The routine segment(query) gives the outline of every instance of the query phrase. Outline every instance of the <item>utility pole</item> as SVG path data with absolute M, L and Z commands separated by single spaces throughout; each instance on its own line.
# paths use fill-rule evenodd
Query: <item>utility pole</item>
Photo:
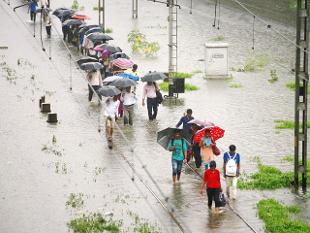
M 176 71 L 177 73 L 177 62 L 178 52 L 177 54 L 178 40 L 177 36 L 178 34 L 178 18 L 177 11 L 179 6 L 177 4 L 177 0 L 168 0 L 169 14 L 168 21 L 169 19 L 169 25 L 168 29 L 169 35 L 169 45 L 168 43 L 169 49 L 169 65 L 168 69 L 169 75 L 168 74 L 169 82 L 169 86 L 168 95 L 169 97 L 173 97 L 173 76 L 174 78 Z
M 102 29 L 104 33 L 105 31 L 105 0 L 98 0 L 98 7 L 99 21 L 99 25 Z
M 132 17 L 133 19 L 137 19 L 138 17 L 138 0 L 132 0 Z
M 308 63 L 309 55 L 308 57 L 309 47 L 309 15 L 310 0 L 297 0 L 297 6 L 296 45 L 297 43 L 296 51 L 295 84 L 295 119 L 294 142 L 294 186 L 296 191 L 298 191 L 299 183 L 299 173 L 301 173 L 301 177 L 302 189 L 305 194 L 307 187 L 307 96 L 309 76 L 308 71 Z M 301 155 L 301 165 L 299 161 Z

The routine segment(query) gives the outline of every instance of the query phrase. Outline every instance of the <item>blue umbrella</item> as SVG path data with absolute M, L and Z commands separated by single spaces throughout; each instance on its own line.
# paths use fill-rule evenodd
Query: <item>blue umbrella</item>
M 135 81 L 139 81 L 139 77 L 136 75 L 132 73 L 120 73 L 116 75 L 119 76 L 123 78 L 127 78 L 131 79 Z

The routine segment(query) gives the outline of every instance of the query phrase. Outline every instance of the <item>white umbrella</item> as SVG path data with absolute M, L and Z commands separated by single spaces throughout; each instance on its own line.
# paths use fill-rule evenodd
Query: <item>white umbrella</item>
M 115 76 L 110 76 L 104 79 L 103 82 L 104 83 L 109 83 L 119 79 L 122 79 L 122 77 L 114 75 Z

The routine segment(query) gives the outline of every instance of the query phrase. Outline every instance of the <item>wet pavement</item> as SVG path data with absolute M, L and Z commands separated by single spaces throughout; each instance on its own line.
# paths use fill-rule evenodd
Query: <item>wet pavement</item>
M 293 130 L 275 130 L 275 119 L 293 119 L 294 93 L 285 87 L 286 82 L 293 81 L 293 75 L 286 70 L 292 68 L 294 47 L 261 24 L 257 23 L 255 51 L 251 51 L 252 44 L 250 16 L 231 6 L 221 8 L 221 30 L 212 28 L 213 4 L 206 1 L 199 1 L 194 4 L 193 15 L 189 14 L 187 5 L 180 11 L 179 46 L 179 71 L 204 71 L 204 64 L 199 60 L 205 57 L 203 43 L 221 34 L 229 44 L 229 57 L 230 67 L 239 67 L 249 55 L 265 53 L 270 60 L 264 71 L 252 73 L 232 72 L 233 82 L 242 84 L 242 88 L 229 88 L 231 82 L 219 80 L 204 80 L 201 73 L 186 81 L 199 86 L 200 90 L 180 95 L 180 99 L 160 106 L 158 121 L 148 122 L 146 111 L 140 104 L 135 107 L 136 114 L 133 128 L 120 126 L 134 150 L 134 154 L 129 152 L 129 147 L 123 140 L 119 131 L 114 132 L 116 144 L 112 152 L 108 150 L 103 135 L 97 133 L 100 108 L 95 100 L 89 104 L 87 100 L 87 86 L 82 77 L 84 73 L 76 69 L 73 63 L 79 56 L 74 48 L 69 46 L 74 55 L 71 65 L 73 91 L 69 92 L 70 62 L 69 57 L 58 35 L 54 33 L 50 41 L 43 32 L 43 43 L 47 53 L 42 52 L 38 23 L 36 39 L 32 37 L 33 24 L 29 23 L 25 9 L 19 9 L 15 15 L 1 2 L 0 25 L 16 29 L 1 33 L 0 43 L 9 46 L 9 51 L 1 50 L 1 59 L 17 71 L 17 78 L 7 79 L 2 75 L 0 82 L 0 105 L 3 112 L 0 116 L 1 163 L 0 218 L 5 220 L 0 225 L 0 232 L 67 232 L 66 223 L 79 213 L 90 211 L 113 212 L 116 219 L 124 219 L 124 226 L 131 227 L 130 211 L 161 226 L 162 232 L 178 232 L 177 228 L 157 202 L 137 179 L 135 183 L 142 190 L 153 209 L 149 206 L 130 179 L 132 173 L 120 155 L 126 156 L 151 187 L 158 192 L 143 170 L 140 158 L 177 212 L 177 216 L 190 232 L 250 232 L 246 225 L 229 210 L 217 219 L 207 212 L 206 197 L 198 194 L 200 179 L 187 169 L 183 175 L 181 184 L 173 187 L 171 183 L 170 154 L 156 144 L 156 131 L 175 124 L 186 108 L 193 108 L 195 118 L 211 120 L 226 130 L 225 137 L 217 143 L 224 150 L 233 142 L 242 156 L 242 170 L 247 173 L 255 170 L 254 156 L 260 156 L 263 162 L 288 170 L 293 167 L 280 161 L 282 157 L 293 153 Z M 139 20 L 131 20 L 131 2 L 116 0 L 107 5 L 106 26 L 113 29 L 112 38 L 127 54 L 131 51 L 127 41 L 127 34 L 134 29 L 138 29 L 145 34 L 150 41 L 159 41 L 161 48 L 157 58 L 145 58 L 141 55 L 131 55 L 142 73 L 150 70 L 167 71 L 167 7 L 147 1 L 140 1 Z M 239 191 L 239 198 L 233 205 L 258 232 L 263 232 L 263 225 L 256 215 L 256 204 L 258 200 L 267 197 L 274 197 L 284 202 L 302 206 L 305 219 L 309 210 L 309 202 L 298 199 L 287 189 L 269 192 Z M 46 123 L 46 116 L 39 112 L 38 99 L 45 94 L 54 111 L 58 113 L 59 123 L 51 126 Z M 86 204 L 83 209 L 76 211 L 66 208 L 65 204 L 70 193 L 85 193 Z M 273 26 L 293 40 L 294 28 L 271 21 Z M 96 24 L 97 15 L 89 1 L 79 1 Z M 276 69 L 280 80 L 273 84 L 268 83 L 270 69 Z M 72 5 L 63 1 L 53 1 L 52 8 Z M 63 155 L 55 155 L 42 148 L 53 146 Z M 60 23 L 54 18 L 54 24 L 60 32 Z M 51 142 L 54 134 L 57 140 L 56 146 Z M 21 1 L 11 1 L 12 7 Z M 141 98 L 141 83 L 137 92 Z M 221 167 L 221 157 L 216 160 Z M 21 65 L 16 64 L 20 57 Z M 48 60 L 49 54 L 53 60 Z

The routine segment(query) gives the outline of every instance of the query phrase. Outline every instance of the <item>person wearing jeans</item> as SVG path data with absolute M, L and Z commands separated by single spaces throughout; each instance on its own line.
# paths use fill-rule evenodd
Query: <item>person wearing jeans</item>
M 181 135 L 181 131 L 179 130 L 175 132 L 174 138 L 169 141 L 168 148 L 171 152 L 172 150 L 172 174 L 173 184 L 180 180 L 181 171 L 183 163 L 184 162 L 186 162 L 186 152 L 187 148 L 186 143 L 184 139 Z
M 159 90 L 155 82 L 146 82 L 148 83 L 144 85 L 143 90 L 142 102 L 142 106 L 145 106 L 145 98 L 147 98 L 147 107 L 149 120 L 155 120 L 157 116 L 158 108 L 158 104 L 156 94 L 156 90 Z

